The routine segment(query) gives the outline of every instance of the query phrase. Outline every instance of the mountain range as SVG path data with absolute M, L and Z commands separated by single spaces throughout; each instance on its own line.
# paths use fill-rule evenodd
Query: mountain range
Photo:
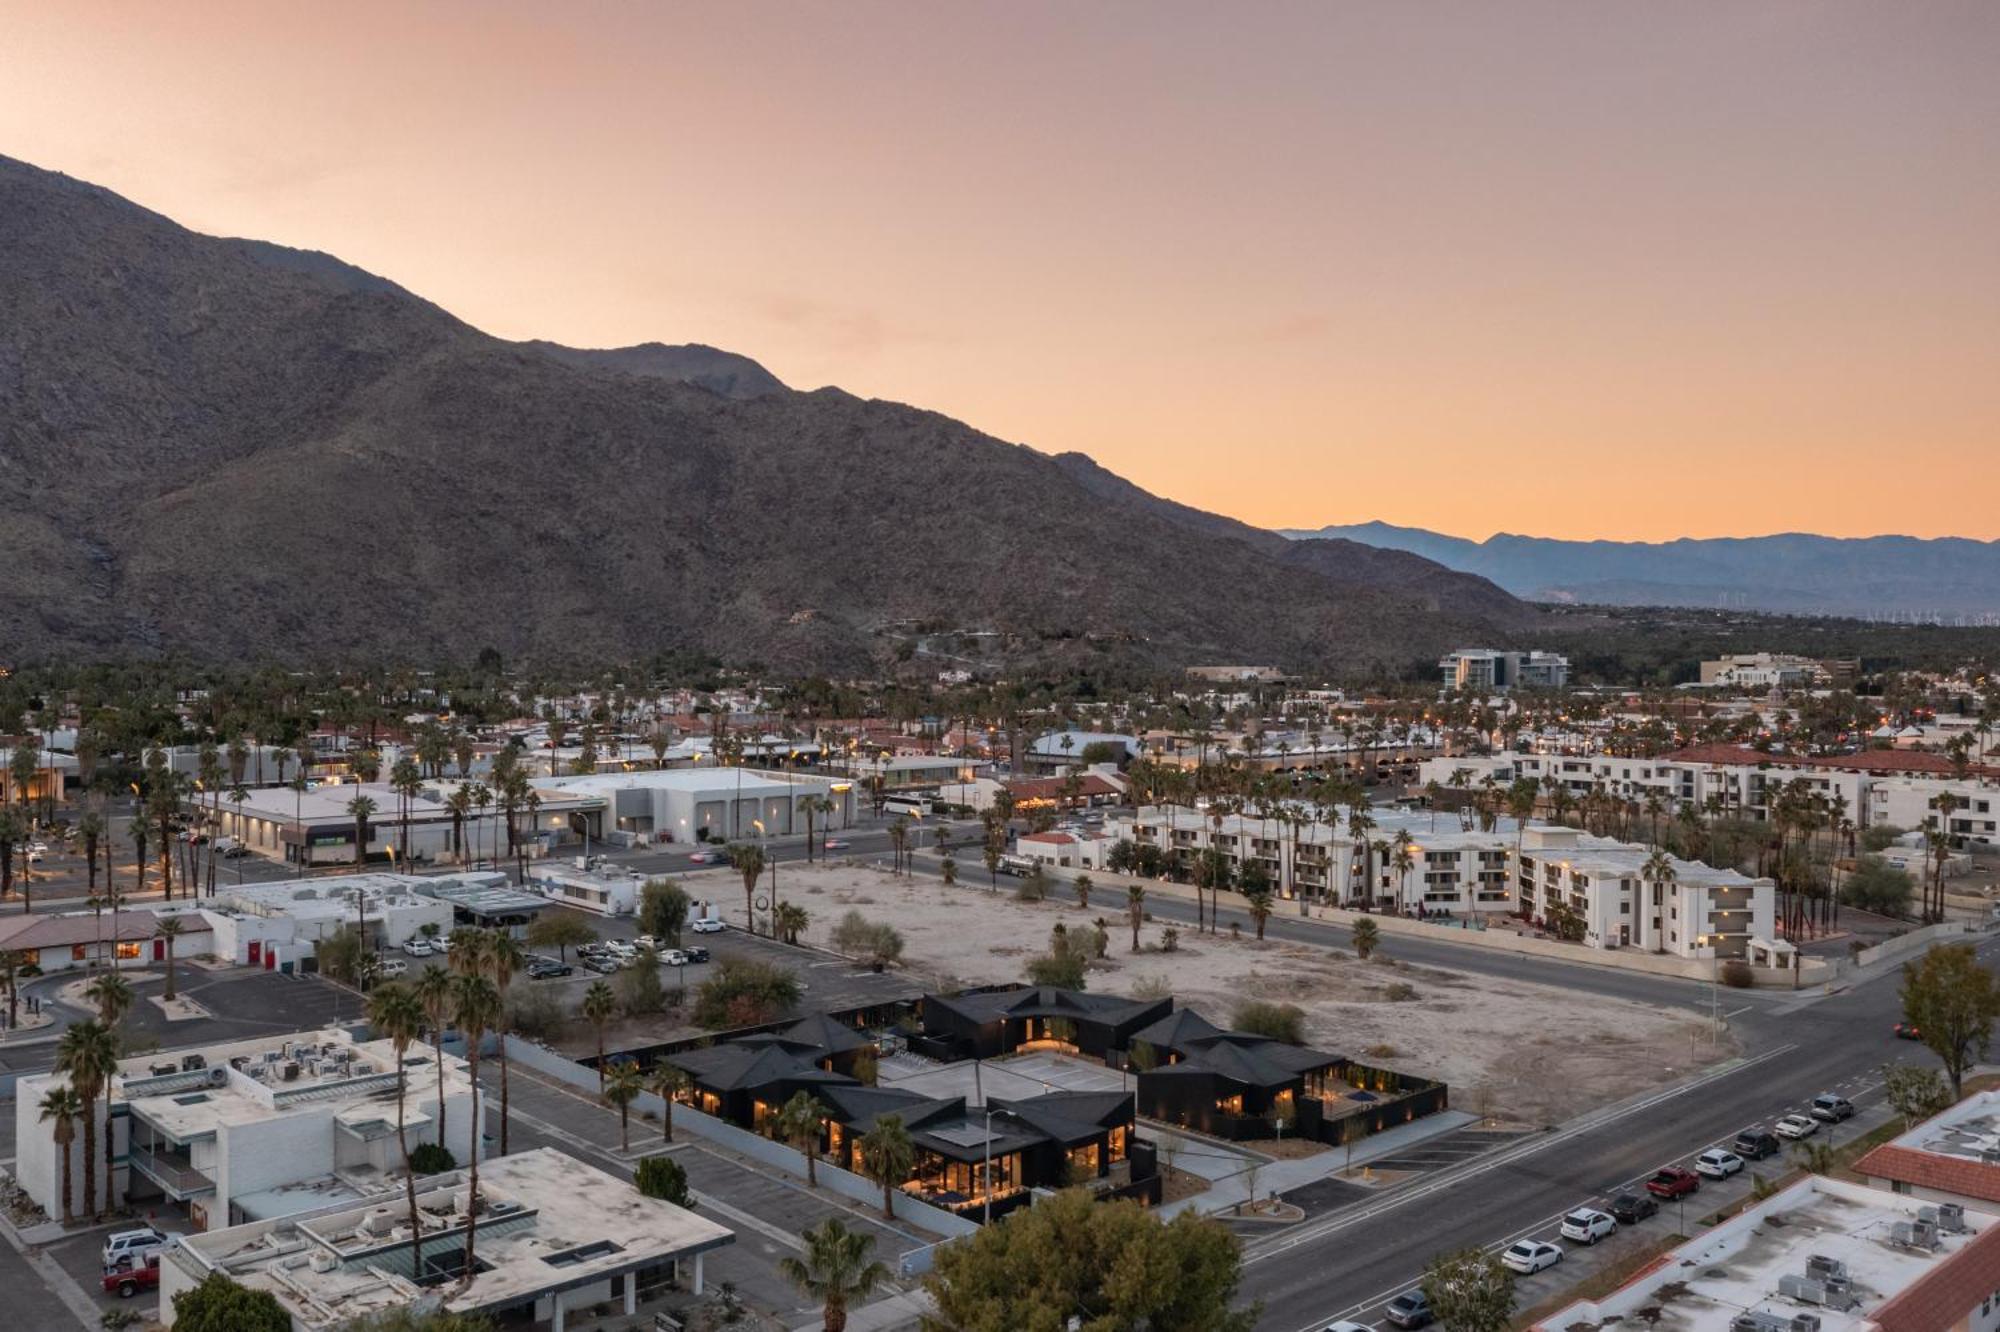
M 195 233 L 98 187 L 0 157 L 0 645 L 21 660 L 174 652 L 207 661 L 463 660 L 489 645 L 512 657 L 565 663 L 682 649 L 789 670 L 857 671 L 932 650 L 940 630 L 965 630 L 991 659 L 1054 660 L 1117 651 L 1162 667 L 1206 658 L 1355 672 L 1408 665 L 1467 639 L 1518 638 L 1544 627 L 1544 614 L 1479 577 L 1341 539 L 1288 539 L 1155 497 L 1076 455 L 1051 456 L 916 408 L 828 389 L 793 391 L 751 358 L 696 345 L 592 349 L 498 340 L 390 281 L 324 254 Z
M 1956 538 L 1923 539 L 1901 536 L 1838 538 L 1807 534 L 1673 540 L 1662 543 L 1565 540 L 1501 534 L 1479 542 L 1422 529 L 1371 522 L 1284 533 L 1312 544 L 1335 538 L 1416 555 L 1457 571 L 1478 575 L 1517 595 L 1534 601 L 1639 606 L 1682 606 L 1926 621 L 1992 623 L 2000 614 L 2000 543 Z

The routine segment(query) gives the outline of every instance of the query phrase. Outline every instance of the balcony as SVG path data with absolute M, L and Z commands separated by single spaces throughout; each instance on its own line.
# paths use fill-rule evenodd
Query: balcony
M 155 1181 L 171 1197 L 178 1201 L 215 1190 L 214 1180 L 192 1166 L 188 1152 L 134 1145 L 129 1149 L 128 1160 L 131 1167 Z

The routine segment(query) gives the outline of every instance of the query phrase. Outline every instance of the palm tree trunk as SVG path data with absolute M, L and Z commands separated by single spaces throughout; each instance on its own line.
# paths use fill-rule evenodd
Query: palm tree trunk
M 406 1134 L 406 1112 L 407 1070 L 404 1051 L 398 1050 L 397 1136 L 405 1174 L 407 1203 L 412 1236 L 413 1253 L 412 1257 L 413 1277 L 420 1277 L 422 1270 L 422 1227 L 413 1172 L 411 1168 L 409 1147 Z
M 501 1101 L 502 1115 L 500 1129 L 500 1153 L 503 1157 L 509 1153 L 509 1115 L 510 1111 L 509 1066 L 505 1049 L 505 1035 L 503 1031 L 497 1049 L 497 1056 L 499 1060 L 501 1076 Z
M 467 1224 L 462 1282 L 469 1283 L 475 1274 L 475 1244 L 477 1217 L 480 1205 L 478 1185 L 480 1134 L 478 1063 L 479 1055 L 477 1034 L 469 1031 L 466 1035 L 468 1067 L 471 1090 L 471 1108 L 472 1122 L 468 1148 L 470 1157 Z
M 63 1223 L 66 1227 L 74 1220 L 73 1201 L 71 1146 L 73 1142 L 73 1130 L 71 1137 L 58 1142 L 59 1149 L 63 1152 L 61 1175 Z
M 438 1142 L 440 1147 L 446 1147 L 446 1107 L 442 1081 L 443 1073 L 442 1050 L 442 1021 L 434 1028 L 433 1038 L 436 1074 L 436 1091 L 438 1106 Z
M 111 1115 L 112 1086 L 108 1077 L 102 1089 L 104 1112 L 101 1143 L 104 1166 L 104 1203 L 100 1216 L 110 1211 L 113 1205 L 113 1197 L 115 1189 L 113 1135 Z

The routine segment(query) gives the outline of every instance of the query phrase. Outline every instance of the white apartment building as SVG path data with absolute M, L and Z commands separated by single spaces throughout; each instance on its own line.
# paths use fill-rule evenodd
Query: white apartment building
M 1461 648 L 1440 659 L 1443 686 L 1447 690 L 1476 690 L 1486 692 L 1500 692 L 1517 687 L 1538 688 L 1557 688 L 1568 684 L 1570 662 L 1560 654 L 1538 651 L 1505 651 L 1488 648 Z
M 358 1040 L 343 1028 L 328 1029 L 132 1057 L 121 1062 L 110 1093 L 113 1146 L 111 1197 L 122 1203 L 184 1206 L 195 1229 L 269 1219 L 362 1196 L 400 1178 L 401 1158 L 395 1130 L 397 1071 L 391 1042 Z M 443 1126 L 439 1124 L 438 1064 L 430 1047 L 416 1044 L 409 1049 L 405 1124 L 410 1146 L 441 1141 L 461 1164 L 483 1149 L 483 1132 L 474 1132 L 471 1086 L 464 1061 L 447 1053 L 443 1061 Z M 17 1178 L 32 1199 L 53 1217 L 62 1215 L 62 1164 L 51 1124 L 39 1119 L 39 1101 L 61 1078 L 52 1072 L 23 1075 L 16 1085 Z M 70 1149 L 72 1186 L 82 1207 L 82 1125 Z M 102 1136 L 105 1113 L 101 1097 L 92 1107 L 92 1131 Z
M 1940 797 L 1949 793 L 1957 803 L 1948 816 L 1948 832 L 1957 840 L 1990 847 L 2000 845 L 2000 787 L 1990 781 L 1889 778 L 1870 782 L 1867 794 L 1868 823 L 1914 830 L 1937 827 L 1941 822 Z
M 1643 871 L 1653 852 L 1648 846 L 1589 835 L 1573 828 L 1533 824 L 1523 832 L 1514 882 L 1520 914 L 1530 919 L 1553 923 L 1559 904 L 1583 919 L 1585 945 L 1601 948 L 1629 947 L 1686 958 L 1756 958 L 1761 961 L 1790 955 L 1790 947 L 1775 939 L 1775 881 L 1670 857 L 1672 880 L 1650 882 Z

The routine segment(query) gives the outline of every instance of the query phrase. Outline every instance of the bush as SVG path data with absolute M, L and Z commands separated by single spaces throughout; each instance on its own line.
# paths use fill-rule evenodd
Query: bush
M 677 883 L 669 879 L 648 880 L 642 887 L 638 918 L 642 933 L 648 933 L 658 939 L 677 944 L 680 940 L 683 927 L 688 918 L 692 899 Z
M 714 976 L 697 988 L 692 1017 L 696 1024 L 711 1029 L 753 1025 L 771 1021 L 798 1003 L 801 992 L 796 976 L 784 968 L 754 960 L 726 959 L 720 963 Z
M 664 1154 L 641 1159 L 634 1172 L 634 1185 L 643 1196 L 668 1202 L 683 1208 L 692 1209 L 694 1205 L 688 1186 L 686 1173 L 679 1163 Z
M 1016 900 L 1038 902 L 1046 899 L 1048 892 L 1048 878 L 1038 862 L 1018 885 L 1015 894 Z
M 410 1152 L 410 1165 L 412 1173 L 419 1175 L 428 1175 L 441 1173 L 455 1169 L 457 1164 L 454 1156 L 449 1149 L 435 1143 L 422 1143 Z
M 1729 988 L 1746 989 L 1753 987 L 1755 980 L 1754 973 L 1751 967 L 1746 961 L 1739 959 L 1731 959 L 1722 963 L 1718 976 L 1720 984 Z
M 507 1002 L 505 1020 L 507 1029 L 532 1039 L 549 1042 L 559 1038 L 568 1026 L 569 1015 L 553 993 L 545 989 L 512 986 Z
M 857 910 L 849 910 L 831 932 L 829 942 L 835 951 L 856 958 L 879 968 L 900 961 L 904 948 L 904 940 L 900 933 L 887 923 L 871 922 Z
M 1907 912 L 1915 883 L 1908 872 L 1890 865 L 1878 855 L 1863 855 L 1841 888 L 1841 899 L 1845 904 L 1882 915 L 1901 916 Z
M 1363 1048 L 1362 1052 L 1365 1057 L 1380 1059 L 1392 1059 L 1397 1057 L 1398 1051 L 1394 1045 L 1387 1043 L 1377 1043 Z
M 1305 1013 L 1299 1006 L 1247 1000 L 1236 1008 L 1231 1025 L 1238 1030 L 1267 1037 L 1292 1045 L 1303 1045 Z
M 1905 833 L 1904 829 L 1888 824 L 1877 824 L 1864 829 L 1859 833 L 1859 843 L 1862 850 L 1871 853 L 1876 853 L 1886 849 Z
M 1412 985 L 1401 981 L 1393 982 L 1386 986 L 1383 992 L 1385 999 L 1391 1002 L 1403 1002 L 1412 1001 L 1418 998 L 1417 992 Z
M 1180 935 L 1178 928 L 1168 927 L 1163 931 L 1161 948 L 1163 952 L 1172 953 L 1178 950 Z
M 1380 933 L 1378 923 L 1366 914 L 1354 921 L 1351 934 L 1357 956 L 1365 961 L 1373 955 L 1379 945 Z
M 269 1291 L 248 1289 L 219 1272 L 211 1272 L 201 1283 L 174 1296 L 173 1303 L 175 1325 L 189 1332 L 291 1332 L 292 1317 Z
M 650 954 L 643 954 L 639 962 L 620 969 L 616 974 L 615 989 L 620 1007 L 628 1017 L 657 1013 L 665 1006 L 663 990 L 658 967 Z

